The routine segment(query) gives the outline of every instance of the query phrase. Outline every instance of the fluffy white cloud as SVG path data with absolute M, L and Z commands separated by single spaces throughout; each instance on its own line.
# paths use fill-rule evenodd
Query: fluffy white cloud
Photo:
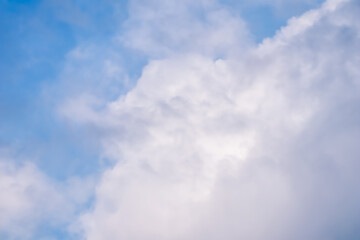
M 92 190 L 92 185 L 91 181 L 77 178 L 69 179 L 67 184 L 60 184 L 55 182 L 47 177 L 34 166 L 30 163 L 26 163 L 18 167 L 8 159 L 2 157 L 0 164 L 0 237 L 3 239 L 32 239 L 36 234 L 40 234 L 41 228 L 57 228 L 65 231 L 70 221 L 74 218 L 77 205 L 85 203 L 87 201 Z
M 360 44 L 359 5 L 358 1 L 329 0 L 319 9 L 310 11 L 298 18 L 294 18 L 271 39 L 267 39 L 257 47 L 244 50 L 242 44 L 247 42 L 241 22 L 210 1 L 202 1 L 200 6 L 190 1 L 177 2 L 171 1 L 166 5 L 154 0 L 143 6 L 141 1 L 135 1 L 127 24 L 128 30 L 121 38 L 125 43 L 159 59 L 150 61 L 133 89 L 98 112 L 86 106 L 86 114 L 76 114 L 76 121 L 90 121 L 99 128 L 106 129 L 103 136 L 104 154 L 116 160 L 113 167 L 105 171 L 97 188 L 94 208 L 79 219 L 87 240 L 114 239 L 140 240 L 155 239 L 259 239 L 354 239 L 359 237 L 360 209 L 360 192 L 357 187 L 360 151 L 356 145 L 360 140 L 360 81 L 359 60 Z M 200 10 L 204 11 L 202 20 L 198 18 Z M 161 9 L 155 15 L 155 6 Z M 220 55 L 228 57 L 213 60 Z M 66 115 L 68 109 L 64 107 L 62 111 Z

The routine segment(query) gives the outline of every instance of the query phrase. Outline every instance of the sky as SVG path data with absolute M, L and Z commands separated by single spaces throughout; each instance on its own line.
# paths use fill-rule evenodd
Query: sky
M 214 240 L 222 239 L 281 240 L 293 239 L 340 240 L 360 239 L 360 190 L 358 186 L 360 163 L 360 69 L 360 2 L 356 0 L 240 0 L 162 0 L 112 0 L 96 1 L 74 0 L 0 0 L 0 239 L 11 240 Z

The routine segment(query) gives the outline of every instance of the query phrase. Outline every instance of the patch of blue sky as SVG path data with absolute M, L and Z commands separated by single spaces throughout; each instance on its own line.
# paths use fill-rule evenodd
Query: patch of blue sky
M 230 11 L 234 14 L 241 16 L 244 20 L 253 36 L 253 38 L 256 43 L 260 43 L 263 39 L 274 36 L 276 32 L 282 27 L 286 25 L 288 19 L 295 16 L 298 16 L 310 9 L 319 7 L 325 0 L 297 1 L 275 1 L 259 0 L 249 1 L 227 0 L 220 0 L 221 3 L 227 6 Z
M 49 240 L 56 240 L 63 239 L 72 240 L 79 239 L 79 236 L 69 231 L 65 225 L 61 227 L 57 226 L 58 225 L 53 226 L 50 224 L 44 224 L 37 228 L 35 232 L 30 240 L 40 240 L 44 239 Z
M 112 25 L 108 16 L 110 5 L 95 12 L 96 3 L 87 4 L 87 9 L 79 13 L 87 16 L 88 24 L 82 24 L 80 20 L 72 19 L 73 16 L 64 16 L 66 9 L 59 13 L 58 6 L 64 3 L 54 1 L 54 5 L 49 5 L 42 1 L 2 1 L 0 7 L 0 118 L 0 147 L 13 149 L 16 156 L 12 159 L 30 159 L 36 162 L 39 167 L 49 175 L 55 178 L 65 178 L 70 175 L 79 175 L 94 172 L 97 167 L 98 152 L 91 142 L 87 141 L 87 130 L 79 127 L 70 129 L 65 123 L 58 119 L 53 108 L 56 103 L 56 99 L 43 98 L 44 87 L 51 85 L 58 87 L 57 91 L 66 94 L 68 89 L 63 88 L 58 77 L 66 61 L 66 54 L 78 45 L 82 41 L 102 41 L 110 35 Z M 81 8 L 80 2 L 67 1 L 75 8 Z M 99 24 L 95 27 L 91 22 Z

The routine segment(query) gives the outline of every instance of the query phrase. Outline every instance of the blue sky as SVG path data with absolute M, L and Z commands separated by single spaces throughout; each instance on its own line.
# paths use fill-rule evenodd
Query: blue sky
M 126 1 L 42 0 L 16 1 L 0 0 L 0 182 L 0 216 L 0 238 L 9 239 L 218 239 L 224 236 L 228 239 L 287 239 L 292 235 L 296 239 L 355 239 L 360 234 L 356 227 L 360 221 L 359 192 L 355 188 L 358 151 L 355 143 L 360 139 L 358 120 L 359 73 L 357 69 L 360 31 L 358 22 L 359 4 L 356 0 L 301 1 L 265 0 L 248 1 L 220 0 L 188 1 L 130 0 Z M 148 219 L 161 222 L 165 232 Z M 339 205 L 344 207 L 338 212 L 329 209 Z M 324 186 L 328 182 L 334 184 L 334 190 Z M 228 224 L 233 221 L 239 222 L 240 228 Z M 291 230 L 280 231 L 283 226 Z
M 66 59 L 66 54 L 74 48 L 81 42 L 90 42 L 94 44 L 105 41 L 113 31 L 111 23 L 113 11 L 110 5 L 99 6 L 95 3 L 86 3 L 71 1 L 66 2 L 58 1 L 47 2 L 41 1 L 2 1 L 1 6 L 1 80 L 1 145 L 14 149 L 16 155 L 23 155 L 38 159 L 40 165 L 58 177 L 64 177 L 77 171 L 84 171 L 83 167 L 76 167 L 82 159 L 97 159 L 96 153 L 87 150 L 83 144 L 83 130 L 74 128 L 69 131 L 68 127 L 55 116 L 54 108 L 60 99 L 75 91 L 81 91 L 81 89 L 67 89 L 63 86 L 58 76 L 64 66 Z M 120 12 L 117 16 L 120 20 L 126 17 L 126 3 L 119 7 Z M 44 95 L 44 91 L 51 91 L 56 97 L 52 98 Z M 69 169 L 59 168 L 63 163 L 64 158 L 69 165 Z M 83 83 L 75 83 L 73 88 L 80 88 Z

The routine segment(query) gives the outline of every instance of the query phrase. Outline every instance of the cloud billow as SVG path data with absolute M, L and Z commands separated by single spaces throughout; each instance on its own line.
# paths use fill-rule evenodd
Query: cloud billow
M 183 48 L 187 51 L 171 50 L 172 45 L 164 47 L 170 50 L 155 56 L 143 70 L 142 75 L 132 90 L 110 103 L 91 120 L 100 128 L 114 128 L 112 134 L 103 135 L 104 154 L 116 160 L 114 166 L 104 172 L 96 190 L 96 200 L 93 209 L 80 217 L 79 223 L 82 227 L 86 238 L 90 240 L 105 239 L 339 239 L 357 239 L 360 235 L 357 227 L 360 221 L 360 192 L 357 187 L 360 152 L 355 143 L 360 142 L 359 110 L 360 96 L 359 45 L 360 29 L 356 19 L 360 12 L 356 1 L 330 1 L 324 3 L 320 8 L 293 19 L 272 38 L 266 39 L 258 47 L 251 47 L 224 58 L 216 59 L 206 50 L 216 48 L 218 43 L 202 48 Z M 164 45 L 153 39 L 142 38 L 147 43 L 135 42 L 137 48 L 146 52 L 163 51 Z M 212 24 L 205 29 L 194 29 L 205 39 L 212 34 Z M 152 32 L 151 24 L 140 18 L 141 31 Z M 231 52 L 233 45 L 225 46 L 224 52 Z M 185 43 L 192 41 L 191 34 L 189 39 L 180 40 Z M 162 21 L 172 17 L 172 11 Z M 197 21 L 194 26 L 202 26 Z M 130 35 L 136 34 L 136 28 Z

